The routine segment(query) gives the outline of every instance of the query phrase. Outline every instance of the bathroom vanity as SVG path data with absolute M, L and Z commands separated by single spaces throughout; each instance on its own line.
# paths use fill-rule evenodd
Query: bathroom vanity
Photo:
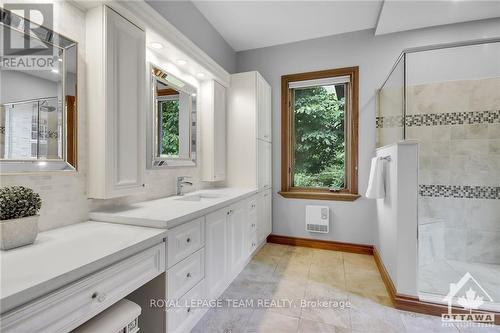
M 6 333 L 11 332 L 69 332 L 161 274 L 165 271 L 165 245 L 166 231 L 158 229 L 93 222 L 85 222 L 41 233 L 34 244 L 16 249 L 1 252 L 0 259 L 2 269 L 0 289 L 1 319 L 1 331 Z
M 89 215 L 95 220 L 167 229 L 166 280 L 165 298 L 176 302 L 182 306 L 167 309 L 167 332 L 189 332 L 208 309 L 185 305 L 192 301 L 217 298 L 242 270 L 259 247 L 264 244 L 271 229 L 271 213 L 270 196 L 259 202 L 259 190 L 252 188 L 219 188 L 188 193 L 184 196 L 176 196 L 117 207 L 110 209 L 93 212 Z M 148 332 L 159 332 L 158 326 L 148 326 L 148 322 L 144 321 L 140 325 Z M 156 294 L 163 292 L 161 286 Z

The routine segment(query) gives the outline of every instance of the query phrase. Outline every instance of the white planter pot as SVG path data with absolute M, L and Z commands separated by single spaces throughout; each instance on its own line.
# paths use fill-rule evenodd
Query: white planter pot
M 7 220 L 0 220 L 0 250 L 7 250 L 26 245 L 31 244 L 35 241 L 38 233 L 38 221 L 39 215 L 15 219 Z

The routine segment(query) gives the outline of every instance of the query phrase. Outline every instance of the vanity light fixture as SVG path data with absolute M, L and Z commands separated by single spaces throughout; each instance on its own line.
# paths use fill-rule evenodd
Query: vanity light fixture
M 183 59 L 179 59 L 176 61 L 178 65 L 182 66 L 187 64 L 187 61 Z
M 150 46 L 154 49 L 157 49 L 158 50 L 163 48 L 163 44 L 158 42 L 152 42 L 151 44 L 150 42 Z
M 201 72 L 199 72 L 195 75 L 199 78 L 204 78 L 205 76 L 205 74 Z

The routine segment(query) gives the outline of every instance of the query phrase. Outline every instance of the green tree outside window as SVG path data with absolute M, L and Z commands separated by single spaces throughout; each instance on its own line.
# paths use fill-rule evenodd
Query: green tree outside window
M 329 86 L 319 86 L 308 88 L 299 88 L 294 90 L 294 129 L 295 133 L 294 158 L 294 187 L 345 188 L 345 133 L 344 128 L 345 112 L 345 85 L 331 85 Z
M 179 100 L 167 100 L 160 103 L 161 109 L 161 130 L 160 134 L 161 142 L 161 154 L 169 156 L 179 156 Z

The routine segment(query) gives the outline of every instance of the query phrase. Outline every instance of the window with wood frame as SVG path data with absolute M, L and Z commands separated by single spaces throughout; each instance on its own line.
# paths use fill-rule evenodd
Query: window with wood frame
M 305 73 L 286 75 L 281 77 L 281 99 L 282 107 L 281 128 L 282 132 L 281 195 L 290 198 L 353 201 L 359 197 L 357 179 L 358 143 L 358 66 Z

